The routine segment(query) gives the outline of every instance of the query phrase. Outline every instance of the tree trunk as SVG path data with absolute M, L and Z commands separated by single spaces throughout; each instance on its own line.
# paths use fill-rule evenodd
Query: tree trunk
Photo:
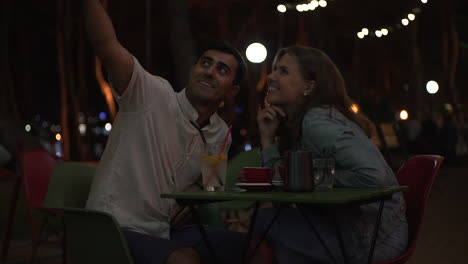
M 191 67 L 195 60 L 195 45 L 190 28 L 190 19 L 187 0 L 180 0 L 176 1 L 168 1 L 167 3 L 169 23 L 170 26 L 169 31 L 169 42 L 170 50 L 173 59 L 174 73 L 175 78 L 174 79 L 173 86 L 176 91 L 180 91 L 186 85 L 189 78 L 189 74 Z
M 10 62 L 9 53 L 10 55 L 9 46 L 9 34 L 10 20 L 9 11 L 10 13 L 9 4 L 9 0 L 4 0 L 0 9 L 2 14 L 2 17 L 0 25 L 0 33 L 6 41 L 0 41 L 0 57 L 2 58 L 0 61 L 0 81 L 2 84 L 0 91 L 0 113 L 14 118 L 18 120 L 19 116 L 15 96 L 15 92 L 13 88 L 11 67 Z
M 117 110 L 116 111 L 116 106 L 109 83 L 106 81 L 104 77 L 102 64 L 99 59 L 100 58 L 95 57 L 95 72 L 96 78 L 98 82 L 102 93 L 104 97 L 109 111 L 110 119 L 114 120 Z M 101 0 L 103 6 L 107 11 L 108 7 L 108 0 Z
M 350 96 L 357 102 L 360 103 L 362 98 L 361 99 L 362 94 L 361 93 L 362 89 L 360 82 L 360 66 L 361 68 L 360 61 L 361 56 L 360 51 L 360 46 L 361 44 L 359 39 L 355 39 L 354 42 L 353 54 L 352 65 L 352 76 L 350 81 L 351 85 L 349 91 Z
M 448 97 L 455 110 L 459 112 L 461 105 L 458 96 L 458 91 L 456 85 L 456 71 L 459 55 L 459 39 L 455 21 L 455 14 L 452 0 L 448 0 L 450 1 L 446 1 L 447 8 L 447 12 L 445 17 L 447 18 L 447 27 L 444 31 L 448 32 L 448 38 L 447 36 L 449 42 L 447 46 L 448 63 L 447 72 L 446 71 L 447 77 Z
M 418 20 L 412 22 L 412 25 L 409 26 L 409 42 L 411 54 L 411 63 L 414 80 L 412 87 L 410 87 L 410 100 L 411 104 L 409 106 L 410 114 L 414 113 L 414 116 L 420 120 L 421 120 L 422 116 L 422 106 L 421 102 L 424 95 L 424 87 L 422 74 L 424 69 L 422 64 L 420 50 L 417 40 L 418 28 L 419 24 Z
M 85 38 L 84 30 L 81 21 L 77 24 L 78 30 L 78 44 L 76 56 L 77 66 L 77 76 L 78 100 L 76 100 L 78 103 L 78 108 L 74 107 L 74 116 L 75 136 L 77 144 L 77 152 L 79 156 L 79 160 L 92 160 L 92 150 L 90 147 L 90 143 L 87 137 L 83 137 L 77 129 L 79 125 L 79 118 L 81 110 L 81 106 L 87 106 L 88 92 L 88 84 L 85 73 L 87 65 L 85 59 L 86 55 L 85 44 L 84 38 Z M 77 10 L 81 10 L 78 7 Z
M 59 82 L 60 92 L 60 116 L 62 127 L 62 134 L 63 150 L 62 154 L 65 159 L 70 159 L 70 139 L 68 117 L 68 87 L 66 73 L 66 61 L 65 57 L 64 34 L 64 29 L 65 25 L 64 20 L 64 5 L 63 0 L 58 0 L 56 9 L 57 13 L 56 34 L 56 39 L 57 53 Z

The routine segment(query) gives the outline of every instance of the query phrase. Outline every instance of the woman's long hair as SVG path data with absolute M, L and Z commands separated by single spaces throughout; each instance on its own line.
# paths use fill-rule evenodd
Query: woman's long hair
M 280 147 L 286 147 L 284 143 L 291 147 L 292 140 L 296 139 L 300 132 L 304 115 L 311 107 L 324 106 L 336 108 L 340 112 L 359 126 L 369 137 L 371 134 L 371 127 L 370 122 L 364 115 L 354 113 L 351 108 L 353 103 L 346 91 L 345 83 L 342 75 L 329 56 L 319 49 L 298 45 L 294 45 L 279 50 L 276 55 L 274 60 L 274 64 L 287 54 L 295 58 L 299 66 L 300 72 L 305 80 L 315 80 L 315 86 L 313 90 L 309 95 L 305 96 L 305 102 L 296 116 L 290 117 L 287 123 L 283 125 L 282 130 L 279 134 L 284 136 L 286 133 L 287 137 L 281 139 Z M 284 139 L 289 142 L 284 142 Z

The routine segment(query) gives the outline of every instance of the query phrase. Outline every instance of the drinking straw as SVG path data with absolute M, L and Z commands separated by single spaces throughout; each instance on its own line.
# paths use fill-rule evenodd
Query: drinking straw
M 218 154 L 218 160 L 221 161 L 224 150 L 228 140 L 230 134 L 232 129 L 232 125 L 230 125 L 226 134 L 222 145 Z M 213 167 L 208 178 L 208 179 L 204 185 L 208 184 L 212 179 L 214 175 L 215 175 L 217 171 L 219 166 L 219 163 L 214 166 Z
M 230 133 L 232 129 L 232 125 L 230 125 L 226 134 L 222 145 L 220 151 L 218 155 L 219 159 L 221 159 L 222 153 L 223 153 L 229 137 Z

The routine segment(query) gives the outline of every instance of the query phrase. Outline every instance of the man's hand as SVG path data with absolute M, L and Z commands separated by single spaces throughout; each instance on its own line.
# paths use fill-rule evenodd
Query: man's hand
M 109 74 L 111 78 L 113 86 L 119 95 L 123 94 L 130 81 L 133 71 L 134 64 L 132 55 L 118 42 L 111 20 L 98 0 L 84 0 L 83 13 L 85 24 L 85 28 L 89 38 L 97 56 L 102 62 Z

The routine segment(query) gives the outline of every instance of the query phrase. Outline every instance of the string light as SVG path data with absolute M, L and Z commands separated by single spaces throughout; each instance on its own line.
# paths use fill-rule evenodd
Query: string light
M 281 4 L 277 6 L 277 10 L 282 13 L 286 12 L 287 9 L 285 5 Z
M 325 0 L 310 0 L 312 1 L 308 1 L 308 3 L 299 4 L 295 5 L 296 4 L 286 3 L 277 5 L 277 11 L 281 13 L 285 13 L 286 11 L 295 10 L 299 12 L 312 11 L 319 7 L 320 7 L 324 8 L 328 6 L 328 2 Z
M 370 35 L 370 36 L 374 36 L 378 38 L 389 35 L 389 33 L 394 32 L 395 29 L 400 29 L 404 27 L 409 25 L 410 22 L 415 20 L 416 18 L 416 14 L 420 14 L 421 12 L 421 8 L 419 7 L 415 7 L 411 9 L 411 12 L 407 13 L 400 21 L 400 23 L 396 23 L 393 25 L 385 27 L 380 27 L 382 28 L 377 27 L 375 30 L 371 30 L 375 33 Z M 365 38 L 368 34 L 369 31 L 368 28 L 363 27 L 361 31 L 356 34 L 359 39 L 361 39 Z M 421 0 L 422 3 L 425 4 L 429 1 L 427 0 Z

